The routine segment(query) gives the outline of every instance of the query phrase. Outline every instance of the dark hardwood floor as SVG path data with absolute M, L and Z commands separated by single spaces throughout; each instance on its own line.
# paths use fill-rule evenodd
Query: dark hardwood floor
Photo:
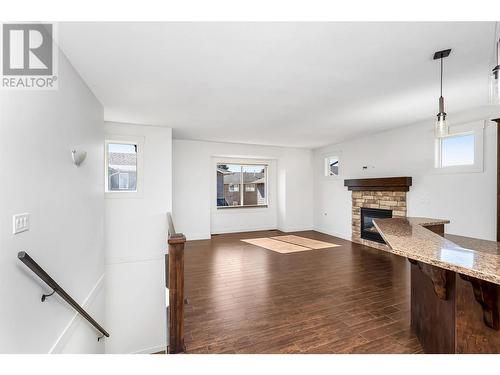
M 410 327 L 409 298 L 409 264 L 406 259 L 334 237 L 311 231 L 293 233 L 301 236 L 337 243 L 342 247 L 285 254 L 281 254 L 239 241 L 240 239 L 270 236 L 282 233 L 277 231 L 256 232 L 212 236 L 212 240 L 188 241 L 185 248 L 185 280 L 186 294 L 189 300 L 185 314 L 185 340 L 187 353 L 422 353 L 422 348 Z

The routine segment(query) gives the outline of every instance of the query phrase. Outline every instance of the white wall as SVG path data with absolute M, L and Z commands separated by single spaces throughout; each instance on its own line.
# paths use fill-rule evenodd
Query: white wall
M 277 228 L 286 231 L 312 229 L 313 222 L 312 211 L 313 174 L 311 169 L 312 151 L 305 149 L 183 140 L 174 140 L 173 145 L 173 187 L 174 201 L 173 212 L 176 230 L 185 234 L 188 239 L 199 239 L 210 238 L 210 233 L 224 233 Z M 262 160 L 269 162 L 269 208 L 252 208 L 216 210 L 215 177 L 215 158 L 233 158 Z
M 496 212 L 496 128 L 492 123 L 488 123 L 484 133 L 484 173 L 474 173 L 437 174 L 433 171 L 434 161 L 434 140 L 431 121 L 372 135 L 351 141 L 314 150 L 315 191 L 314 222 L 316 230 L 349 239 L 351 235 L 351 194 L 343 185 L 344 179 L 398 176 L 413 176 L 413 184 L 408 194 L 408 216 L 422 216 L 449 219 L 452 223 L 446 226 L 446 232 L 460 235 L 495 240 Z M 332 153 L 341 153 L 339 178 L 331 180 L 323 176 L 324 156 Z M 362 166 L 369 166 L 368 170 L 363 171 Z
M 0 353 L 46 353 L 50 352 L 97 353 L 104 351 L 104 343 L 96 340 L 98 335 L 88 322 L 75 319 L 75 311 L 57 295 L 44 302 L 40 302 L 41 293 L 50 291 L 46 285 L 16 258 L 18 251 L 25 250 L 78 302 L 83 305 L 98 322 L 104 322 L 104 308 L 101 282 L 104 270 L 103 229 L 103 183 L 102 170 L 103 108 L 64 56 L 59 52 L 59 89 L 55 91 L 0 91 L 0 100 L 0 233 Z M 12 215 L 26 212 L 31 213 L 31 231 L 12 235 Z M 87 160 L 79 167 L 73 165 L 71 155 L 72 148 L 88 151 Z
M 106 340 L 106 353 L 156 352 L 165 349 L 166 341 L 165 279 L 164 266 L 164 255 L 166 247 L 166 214 L 172 208 L 172 137 L 170 128 L 153 126 L 115 123 L 105 122 L 105 132 L 107 136 L 112 135 L 144 137 L 144 163 L 142 193 L 140 197 L 120 198 L 105 198 L 106 297 L 106 324 L 112 336 Z

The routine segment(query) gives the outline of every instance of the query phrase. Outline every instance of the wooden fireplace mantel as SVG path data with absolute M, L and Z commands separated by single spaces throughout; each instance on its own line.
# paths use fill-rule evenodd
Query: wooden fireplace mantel
M 344 186 L 348 187 L 348 191 L 401 191 L 408 192 L 411 185 L 412 187 L 412 177 L 387 177 L 385 178 L 376 178 L 354 179 L 350 179 L 344 180 Z

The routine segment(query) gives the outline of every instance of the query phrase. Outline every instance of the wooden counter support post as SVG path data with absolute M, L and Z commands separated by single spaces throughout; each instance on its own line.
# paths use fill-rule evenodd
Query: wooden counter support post
M 492 283 L 469 276 L 458 274 L 457 279 L 456 330 L 457 334 L 456 339 L 456 353 L 476 353 L 480 354 L 493 353 L 500 353 L 500 327 L 499 322 L 500 318 L 499 314 L 500 304 L 500 286 L 496 284 Z
M 461 278 L 471 283 L 473 290 L 475 300 L 480 304 L 483 311 L 483 316 L 484 324 L 490 328 L 496 330 L 500 330 L 500 286 L 483 280 L 460 274 Z
M 416 261 L 409 261 L 412 263 L 411 270 L 411 324 L 426 354 L 427 353 L 455 353 L 455 274 L 451 271 L 442 269 L 435 266 Z
M 168 275 L 169 303 L 169 332 L 168 353 L 180 353 L 185 351 L 184 338 L 184 247 L 186 240 L 185 236 L 180 233 L 176 233 L 169 213 L 169 232 L 168 243 L 169 247 L 168 254 Z

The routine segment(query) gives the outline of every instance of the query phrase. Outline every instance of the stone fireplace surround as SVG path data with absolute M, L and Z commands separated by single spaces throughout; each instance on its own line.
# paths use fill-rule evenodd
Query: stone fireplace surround
M 383 250 L 387 249 L 387 245 L 361 238 L 361 207 L 392 210 L 392 217 L 407 217 L 407 193 L 412 183 L 411 177 L 390 177 L 388 178 L 358 179 L 354 180 L 345 180 L 344 185 L 348 187 L 352 192 L 352 241 L 361 244 Z

